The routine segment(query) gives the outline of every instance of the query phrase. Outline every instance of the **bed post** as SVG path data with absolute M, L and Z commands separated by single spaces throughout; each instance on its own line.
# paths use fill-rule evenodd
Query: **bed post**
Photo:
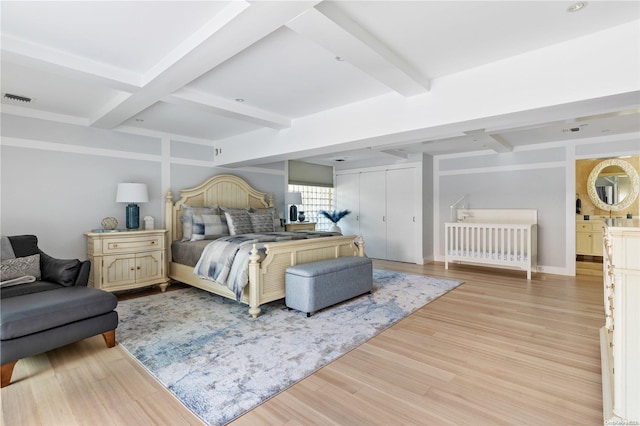
M 249 312 L 255 319 L 261 311 L 259 294 L 260 290 L 260 265 L 258 262 L 260 259 L 256 245 L 254 244 L 249 257 L 249 298 Z
M 358 256 L 361 257 L 365 257 L 365 245 L 364 240 L 362 235 L 360 235 L 357 239 L 356 243 L 358 248 Z
M 164 269 L 168 272 L 169 271 L 168 267 L 170 262 L 172 262 L 171 244 L 173 241 L 173 234 L 174 230 L 173 225 L 173 206 L 172 195 L 171 191 L 167 191 L 165 198 L 165 228 L 167 231 L 166 236 L 165 247 L 167 247 L 166 253 L 166 257 L 167 261 Z

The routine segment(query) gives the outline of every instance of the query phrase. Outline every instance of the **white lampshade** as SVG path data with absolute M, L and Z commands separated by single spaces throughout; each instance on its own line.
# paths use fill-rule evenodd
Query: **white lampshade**
M 125 203 L 143 203 L 148 201 L 147 185 L 140 183 L 119 183 L 117 189 L 116 202 Z
M 299 192 L 287 192 L 285 196 L 285 198 L 286 204 L 302 204 L 302 194 Z

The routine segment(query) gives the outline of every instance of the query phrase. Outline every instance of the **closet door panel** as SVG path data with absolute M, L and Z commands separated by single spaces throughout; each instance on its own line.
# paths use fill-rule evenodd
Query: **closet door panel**
M 360 174 L 360 232 L 364 238 L 366 255 L 373 258 L 386 259 L 386 210 L 385 193 L 386 184 L 385 171 L 376 171 L 374 172 L 365 172 Z
M 336 209 L 341 210 L 348 209 L 352 213 L 343 218 L 338 224 L 342 231 L 343 235 L 360 235 L 359 222 L 359 195 L 360 189 L 359 185 L 360 173 L 353 173 L 355 174 L 336 175 Z
M 388 170 L 386 176 L 386 185 L 387 243 L 386 258 L 390 260 L 409 262 L 416 262 L 416 195 L 415 168 Z

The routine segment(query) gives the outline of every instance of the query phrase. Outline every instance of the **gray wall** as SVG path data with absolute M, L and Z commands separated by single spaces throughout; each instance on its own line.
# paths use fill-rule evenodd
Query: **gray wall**
M 258 190 L 273 194 L 276 207 L 283 212 L 286 186 L 286 168 L 284 162 L 270 164 L 262 168 L 240 169 L 212 168 L 213 148 L 203 141 L 172 140 L 168 135 L 144 136 L 102 129 L 91 128 L 11 115 L 2 113 L 0 156 L 0 232 L 4 235 L 33 234 L 38 235 L 40 248 L 56 257 L 86 259 L 86 240 L 83 233 L 99 227 L 103 217 L 113 216 L 118 219 L 120 228 L 125 226 L 125 205 L 115 202 L 117 184 L 123 182 L 139 182 L 148 184 L 149 202 L 140 204 L 140 217 L 154 216 L 156 229 L 164 226 L 164 203 L 166 191 L 171 190 L 176 200 L 179 190 L 196 186 L 211 176 L 223 173 L 231 173 L 242 177 Z

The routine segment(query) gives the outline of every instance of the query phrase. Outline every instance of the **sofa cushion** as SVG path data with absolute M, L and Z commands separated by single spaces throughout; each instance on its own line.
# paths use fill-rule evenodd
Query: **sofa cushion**
M 16 257 L 22 257 L 37 254 L 40 252 L 38 246 L 38 238 L 34 235 L 21 235 L 17 236 L 10 236 L 8 237 L 11 243 L 15 256 Z
M 1 299 L 19 296 L 34 293 L 59 289 L 64 287 L 58 284 L 47 281 L 38 280 L 30 283 L 24 283 L 19 285 L 4 287 L 0 288 L 0 297 Z
M 73 286 L 82 262 L 77 259 L 57 259 L 42 253 L 41 271 L 42 275 L 42 280 L 48 281 L 65 286 Z
M 111 293 L 96 289 L 84 287 L 66 287 L 49 291 L 29 294 L 20 297 L 2 298 L 0 309 L 0 340 L 6 340 L 28 335 L 107 313 L 115 309 L 117 305 L 117 297 Z

